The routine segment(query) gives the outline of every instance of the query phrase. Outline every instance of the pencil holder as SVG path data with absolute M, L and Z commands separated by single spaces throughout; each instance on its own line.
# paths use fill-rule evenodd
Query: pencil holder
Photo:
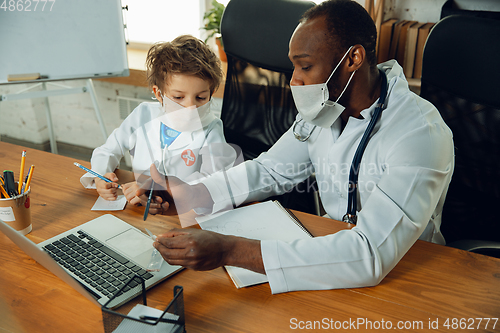
M 145 283 L 141 277 L 135 276 L 128 281 L 107 303 L 102 306 L 103 325 L 105 333 L 123 333 L 127 332 L 134 333 L 139 332 L 143 333 L 154 332 L 160 332 L 181 333 L 186 332 L 185 327 L 184 309 L 183 290 L 183 286 L 175 286 L 173 296 L 168 305 L 161 306 L 162 310 L 157 309 L 158 306 L 154 307 L 148 307 L 147 303 Z M 129 285 L 136 285 L 136 288 L 142 292 L 137 297 L 115 309 L 111 309 L 109 306 L 114 303 L 114 299 L 119 296 L 122 290 L 126 290 Z
M 30 187 L 28 190 L 23 193 L 11 198 L 4 198 L 0 199 L 0 219 L 22 234 L 25 235 L 31 232 L 32 228 L 30 191 Z

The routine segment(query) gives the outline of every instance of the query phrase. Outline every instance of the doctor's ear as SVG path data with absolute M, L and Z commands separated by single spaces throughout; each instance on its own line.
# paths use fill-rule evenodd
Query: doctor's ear
M 351 71 L 354 71 L 360 68 L 366 58 L 366 52 L 363 46 L 359 44 L 355 44 L 352 48 L 349 53 L 348 59 L 348 66 L 350 67 Z

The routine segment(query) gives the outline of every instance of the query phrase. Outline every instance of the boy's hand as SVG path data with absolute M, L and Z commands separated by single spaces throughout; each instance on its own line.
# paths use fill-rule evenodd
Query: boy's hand
M 115 173 L 107 173 L 103 176 L 113 181 L 115 183 L 110 183 L 103 180 L 97 177 L 95 179 L 96 189 L 99 195 L 105 199 L 106 200 L 112 201 L 116 200 L 117 196 L 117 189 L 119 185 L 118 183 L 117 185 L 118 178 Z
M 122 190 L 127 200 L 130 204 L 135 205 L 137 206 L 141 204 L 141 200 L 136 194 L 136 193 L 139 189 L 139 188 L 138 184 L 134 181 L 135 182 L 125 183 L 127 184 L 122 184 Z
M 149 213 L 155 215 L 155 214 L 172 215 L 182 214 L 194 208 L 203 207 L 211 207 L 213 202 L 208 191 L 204 185 L 198 184 L 193 186 L 188 184 L 173 176 L 169 176 L 165 177 L 158 172 L 154 164 L 150 168 L 152 180 L 156 181 L 152 201 L 150 206 Z M 142 205 L 146 206 L 148 197 L 146 194 L 151 187 L 151 179 L 143 184 L 135 194 L 142 199 Z

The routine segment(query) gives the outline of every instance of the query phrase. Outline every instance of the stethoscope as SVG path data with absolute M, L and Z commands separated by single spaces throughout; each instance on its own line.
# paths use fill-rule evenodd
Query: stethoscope
M 345 222 L 356 225 L 357 221 L 356 208 L 357 210 L 357 197 L 358 175 L 359 167 L 362 157 L 370 136 L 377 121 L 380 117 L 382 110 L 386 107 L 385 103 L 388 89 L 387 84 L 387 78 L 385 72 L 379 69 L 382 77 L 381 88 L 381 93 L 373 115 L 365 131 L 354 155 L 350 170 L 348 192 L 348 202 L 347 211 L 342 220 Z M 309 132 L 307 136 L 303 137 L 295 131 L 297 124 L 304 119 L 299 119 L 294 122 L 292 129 L 294 135 L 297 140 L 301 142 L 304 142 L 308 140 L 316 127 L 315 125 Z
M 294 136 L 298 141 L 303 142 L 307 141 L 310 137 L 314 130 L 317 126 L 315 124 L 309 132 L 307 136 L 303 137 L 299 134 L 301 133 L 296 132 L 296 126 L 304 119 L 300 118 L 299 120 L 295 120 L 293 124 L 292 129 Z

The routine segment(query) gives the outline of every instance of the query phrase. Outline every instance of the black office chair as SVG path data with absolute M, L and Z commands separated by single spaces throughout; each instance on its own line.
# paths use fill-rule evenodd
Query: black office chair
M 455 169 L 444 206 L 443 214 L 442 231 L 447 241 L 448 245 L 479 253 L 500 257 L 500 217 L 497 209 L 500 202 L 500 87 L 498 82 L 500 75 L 500 62 L 498 58 L 500 51 L 500 21 L 469 16 L 448 16 L 437 23 L 430 33 L 424 49 L 421 85 L 421 96 L 431 102 L 437 107 L 445 121 L 453 132 L 455 148 Z
M 465 15 L 479 17 L 494 19 L 500 19 L 500 3 L 497 1 L 496 3 L 492 1 L 488 4 L 488 7 L 494 9 L 489 11 L 484 10 L 470 9 L 465 9 L 461 6 L 457 5 L 456 0 L 448 0 L 441 6 L 441 13 L 440 17 L 441 19 L 447 16 L 454 15 Z M 466 7 L 474 7 L 474 1 L 469 1 Z
M 291 36 L 304 12 L 315 4 L 309 1 L 295 0 L 230 0 L 224 12 L 221 23 L 221 32 L 228 65 L 221 116 L 223 122 L 226 141 L 240 146 L 246 159 L 252 159 L 269 149 L 292 124 L 297 113 L 289 86 L 293 70 L 292 64 L 288 58 L 288 47 Z M 314 213 L 314 197 L 310 192 L 299 196 L 296 188 L 295 190 L 280 197 L 279 201 L 286 207 L 308 212 Z M 308 188 L 307 182 L 297 186 Z

